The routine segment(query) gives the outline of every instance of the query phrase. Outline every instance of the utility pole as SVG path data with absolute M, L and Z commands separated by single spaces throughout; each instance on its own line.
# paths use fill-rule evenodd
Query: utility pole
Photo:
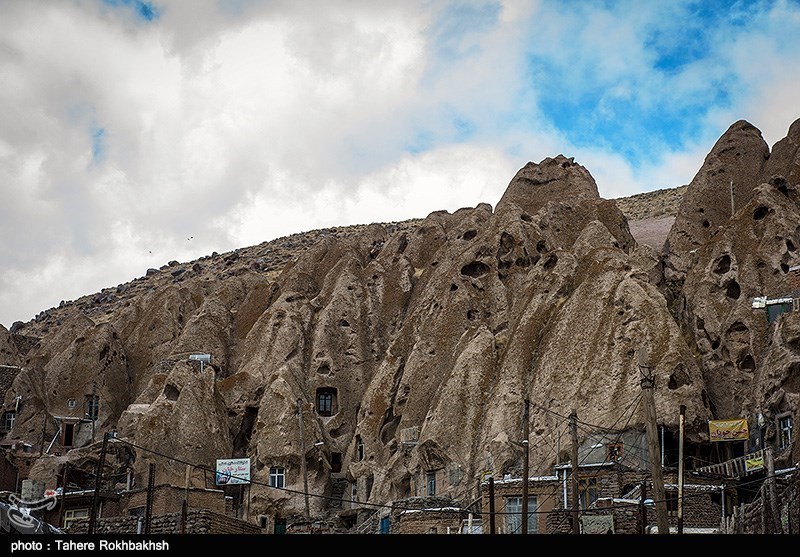
M 686 405 L 680 405 L 679 430 L 679 446 L 678 479 L 678 489 L 677 530 L 678 535 L 683 533 L 683 499 L 684 477 L 684 441 Z
M 89 408 L 89 416 L 88 416 L 91 421 L 92 430 L 92 443 L 96 442 L 95 441 L 96 431 L 96 419 L 99 415 L 99 402 L 96 393 L 97 385 L 96 381 L 93 382 L 92 395 L 92 399 Z
M 310 519 L 309 495 L 308 490 L 308 480 L 306 466 L 303 419 L 302 404 L 302 398 L 297 398 L 297 412 L 299 423 L 299 444 L 300 450 L 301 472 L 304 484 L 304 495 L 305 515 L 306 519 Z
M 638 365 L 642 374 L 641 385 L 645 401 L 646 425 L 651 471 L 652 476 L 658 529 L 658 534 L 669 534 L 669 524 L 667 516 L 666 501 L 661 462 L 657 429 L 657 422 L 653 392 L 655 381 L 647 362 L 646 350 L 641 347 L 638 351 Z
M 96 525 L 99 496 L 103 468 L 107 450 L 107 446 L 109 435 L 107 431 L 104 436 L 100 455 L 97 464 L 95 478 L 95 484 L 92 504 L 90 512 L 90 516 L 88 528 L 88 534 L 94 534 Z
M 578 470 L 579 466 L 578 459 L 577 415 L 576 409 L 572 409 L 569 419 L 570 420 L 571 440 L 572 440 L 571 447 L 571 471 L 573 488 L 572 493 L 572 530 L 574 534 L 580 534 L 579 513 L 579 475 Z
M 145 515 L 144 534 L 150 534 L 150 530 L 153 511 L 153 503 L 155 484 L 155 470 L 156 466 L 155 463 L 150 463 L 149 468 L 148 485 L 146 495 Z
M 731 179 L 730 183 L 730 187 L 731 207 L 731 215 L 732 217 L 735 213 L 734 194 L 734 189 L 733 182 Z
M 647 509 L 646 504 L 647 484 L 646 480 L 642 480 L 640 487 L 640 517 L 641 521 L 640 528 L 640 534 L 647 534 Z
M 495 500 L 494 479 L 493 475 L 489 477 L 489 503 L 490 534 L 496 534 L 495 517 Z
M 524 437 L 522 442 L 524 450 L 523 469 L 522 500 L 522 530 L 521 534 L 528 534 L 528 530 L 529 518 L 528 514 L 529 510 L 528 496 L 529 486 L 529 436 L 529 400 L 525 398 L 524 405 L 525 403 L 523 418 L 524 416 Z
M 777 498 L 775 473 L 773 452 L 771 447 L 765 448 L 767 465 L 767 484 L 774 530 L 775 533 L 782 534 L 782 527 L 780 517 L 780 513 Z

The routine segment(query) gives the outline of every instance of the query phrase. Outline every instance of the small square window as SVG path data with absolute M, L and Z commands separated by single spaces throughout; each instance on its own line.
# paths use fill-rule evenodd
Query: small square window
M 285 487 L 285 469 L 282 467 L 270 467 L 269 484 L 270 487 L 281 488 Z

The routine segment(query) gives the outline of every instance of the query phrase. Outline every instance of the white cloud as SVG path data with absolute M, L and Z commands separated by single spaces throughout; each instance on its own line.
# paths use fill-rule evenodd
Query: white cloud
M 787 1 L 745 6 L 749 19 L 730 14 L 704 33 L 709 48 L 672 72 L 653 72 L 657 48 L 679 48 L 691 3 L 667 2 L 562 5 L 551 1 L 453 2 L 353 2 L 172 0 L 155 6 L 160 16 L 151 23 L 136 17 L 135 10 L 91 0 L 35 0 L 0 3 L 0 102 L 9 109 L 0 112 L 0 196 L 0 322 L 7 326 L 59 303 L 130 280 L 173 259 L 186 260 L 316 228 L 424 217 L 430 212 L 498 202 L 510 179 L 522 165 L 562 153 L 587 167 L 607 199 L 689 182 L 715 140 L 734 121 L 744 117 L 761 129 L 770 144 L 784 136 L 798 112 L 800 56 L 799 7 Z M 660 111 L 681 115 L 697 125 L 676 127 L 676 136 L 631 137 L 651 158 L 638 161 L 601 133 L 601 124 L 624 137 L 661 124 Z M 573 115 L 588 125 L 578 133 L 558 127 L 561 121 L 541 100 L 554 93 L 565 100 L 597 96 L 596 113 Z M 725 87 L 725 102 L 698 108 L 697 99 Z M 536 60 L 549 63 L 551 73 L 537 73 Z M 631 106 L 631 113 L 619 118 L 619 106 Z

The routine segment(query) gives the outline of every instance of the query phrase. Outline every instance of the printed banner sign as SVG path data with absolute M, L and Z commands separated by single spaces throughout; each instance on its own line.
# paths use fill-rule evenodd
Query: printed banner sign
M 757 454 L 749 455 L 745 460 L 745 471 L 748 472 L 759 470 L 764 468 L 764 457 L 762 452 L 761 454 Z
M 220 459 L 216 460 L 216 485 L 225 485 L 246 484 L 250 484 L 250 458 L 242 459 Z
M 724 420 L 713 420 L 709 421 L 709 427 L 710 441 L 747 440 L 749 435 L 747 420 L 743 417 L 738 419 Z

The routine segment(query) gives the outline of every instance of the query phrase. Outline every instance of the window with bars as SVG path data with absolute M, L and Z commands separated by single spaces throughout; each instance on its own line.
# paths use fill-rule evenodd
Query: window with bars
M 522 506 L 523 498 L 520 496 L 511 496 L 505 498 L 505 528 L 507 534 L 522 534 Z M 528 496 L 528 516 L 527 533 L 532 534 L 537 533 L 538 528 L 537 500 L 536 496 Z

